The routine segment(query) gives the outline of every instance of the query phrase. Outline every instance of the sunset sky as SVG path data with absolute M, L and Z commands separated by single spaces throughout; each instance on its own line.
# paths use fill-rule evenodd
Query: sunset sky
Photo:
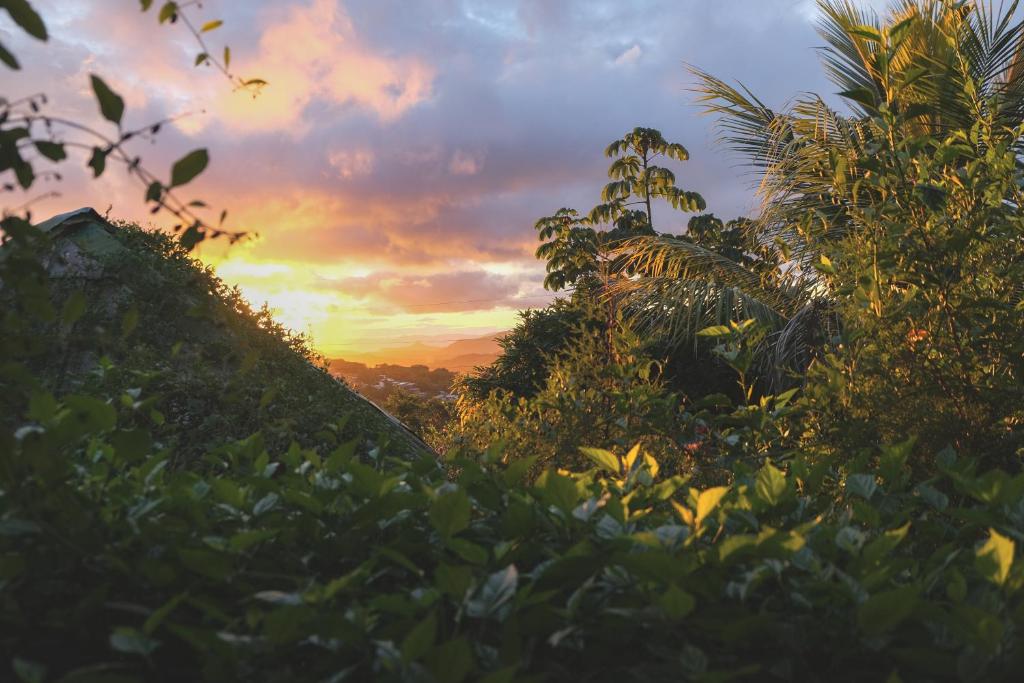
M 814 4 L 809 0 L 519 0 L 207 0 L 192 14 L 200 21 L 223 18 L 226 25 L 208 35 L 212 48 L 232 47 L 232 66 L 239 75 L 265 78 L 270 84 L 256 100 L 235 91 L 210 68 L 192 68 L 196 45 L 182 26 L 157 26 L 155 11 L 143 15 L 131 0 L 32 0 L 51 30 L 49 45 L 34 44 L 0 22 L 1 39 L 22 59 L 22 72 L 2 71 L 4 95 L 51 92 L 50 109 L 101 125 L 87 75 L 100 74 L 126 99 L 128 127 L 187 112 L 153 142 L 135 146 L 151 169 L 168 169 L 172 160 L 197 147 L 209 148 L 212 166 L 189 187 L 190 195 L 229 211 L 229 227 L 259 232 L 259 238 L 230 248 L 204 243 L 198 254 L 257 305 L 267 301 L 284 324 L 312 335 L 316 347 L 334 357 L 422 340 L 437 343 L 510 328 L 519 309 L 544 305 L 543 266 L 532 257 L 537 243 L 532 222 L 564 206 L 587 210 L 596 203 L 607 165 L 602 148 L 636 125 L 653 127 L 689 148 L 692 160 L 676 167 L 680 186 L 702 192 L 713 212 L 726 219 L 752 211 L 751 183 L 734 157 L 715 147 L 713 124 L 694 107 L 686 62 L 746 84 L 776 106 L 803 90 L 830 92 L 814 55 Z M 62 195 L 34 206 L 37 218 L 88 204 L 119 217 L 164 223 L 144 210 L 141 188 L 115 167 L 96 183 L 84 171 L 32 189 L 58 191 Z M 681 214 L 658 228 L 677 231 L 687 218 Z

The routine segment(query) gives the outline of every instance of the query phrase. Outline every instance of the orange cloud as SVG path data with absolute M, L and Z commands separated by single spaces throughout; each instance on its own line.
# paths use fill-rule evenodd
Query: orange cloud
M 217 99 L 218 116 L 237 130 L 243 132 L 289 129 L 305 131 L 311 123 L 302 116 L 305 109 L 314 99 L 343 105 L 350 104 L 371 112 L 383 121 L 393 121 L 410 108 L 430 98 L 435 72 L 431 66 L 415 58 L 387 58 L 376 54 L 372 48 L 361 41 L 349 16 L 332 0 L 313 0 L 312 4 L 289 8 L 283 18 L 274 20 L 260 37 L 258 55 L 246 63 L 247 71 L 272 83 L 255 102 L 243 92 L 223 93 Z

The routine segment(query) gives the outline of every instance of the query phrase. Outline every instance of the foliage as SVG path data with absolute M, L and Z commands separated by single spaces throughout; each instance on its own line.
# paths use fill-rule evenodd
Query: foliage
M 689 153 L 680 143 L 668 143 L 657 129 L 638 127 L 612 143 L 605 149 L 605 157 L 615 158 L 608 171 L 610 181 L 603 189 L 601 195 L 602 203 L 593 208 L 588 217 L 593 223 L 613 223 L 621 234 L 615 234 L 614 238 L 623 238 L 642 232 L 655 233 L 652 199 L 661 199 L 677 210 L 693 212 L 706 208 L 704 199 L 696 192 L 683 190 L 676 186 L 674 173 L 670 169 L 654 165 L 659 157 L 684 161 L 689 160 Z M 629 206 L 642 206 L 639 216 Z
M 206 149 L 193 150 L 175 162 L 167 180 L 143 166 L 141 157 L 131 150 L 132 141 L 153 139 L 172 119 L 161 120 L 137 127 L 128 127 L 125 121 L 125 101 L 100 75 L 90 74 L 89 83 L 106 128 L 102 129 L 48 110 L 49 99 L 45 93 L 0 97 L 0 174 L 5 174 L 1 193 L 26 192 L 38 187 L 37 181 L 60 182 L 63 175 L 52 166 L 66 162 L 79 155 L 88 159 L 86 164 L 96 178 L 105 173 L 109 161 L 119 163 L 143 190 L 144 199 L 154 213 L 165 211 L 175 218 L 174 231 L 180 234 L 181 243 L 189 250 L 205 238 L 225 237 L 233 243 L 246 236 L 245 232 L 227 230 L 223 226 L 227 213 L 223 210 L 216 221 L 204 218 L 198 211 L 209 208 L 201 199 L 187 200 L 180 196 L 180 188 L 191 181 L 207 167 L 209 156 Z M 230 71 L 230 47 L 224 46 L 222 59 L 212 56 L 206 43 L 206 34 L 222 25 L 220 20 L 208 21 L 198 29 L 188 13 L 196 3 L 163 2 L 157 14 L 159 24 L 182 22 L 202 50 L 194 63 L 215 66 L 237 89 L 252 92 L 254 97 L 267 82 L 259 78 L 240 78 Z M 47 41 L 49 36 L 43 19 L 27 0 L 9 0 L 0 6 L 21 29 L 36 40 Z M 10 51 L 0 44 L 0 59 L 10 70 L 20 70 L 20 63 Z M 24 209 L 29 220 L 28 210 L 36 200 L 57 194 L 52 191 L 16 207 L 5 207 L 5 214 Z M 152 0 L 140 0 L 141 10 L 146 13 L 153 5 Z
M 771 309 L 785 324 L 774 328 L 737 308 L 691 335 L 739 374 L 738 401 L 716 393 L 684 403 L 666 387 L 661 366 L 640 350 L 665 338 L 631 336 L 628 326 L 567 332 L 580 301 L 524 316 L 482 400 L 464 404 L 461 442 L 442 459 L 393 439 L 350 438 L 344 429 L 370 419 L 356 407 L 330 403 L 334 429 L 310 434 L 302 423 L 342 387 L 312 365 L 306 344 L 250 309 L 170 240 L 124 226 L 113 234 L 128 248 L 124 273 L 112 270 L 115 296 L 100 305 L 48 274 L 49 238 L 20 217 L 4 215 L 0 287 L 0 640 L 7 675 L 25 681 L 142 680 L 399 681 L 628 680 L 1015 680 L 1024 664 L 1024 474 L 1020 473 L 1021 245 L 1017 41 L 1024 28 L 968 3 L 905 1 L 883 25 L 838 2 L 824 2 L 827 67 L 849 81 L 854 113 L 817 137 L 803 118 L 784 116 L 779 139 L 790 147 L 766 173 L 794 173 L 785 193 L 741 236 L 707 216 L 694 221 L 689 239 L 651 238 L 668 277 Z M 810 363 L 803 389 L 771 394 L 751 390 L 762 348 L 822 305 L 842 322 Z M 174 411 L 176 385 L 222 423 L 197 442 L 189 412 Z M 266 384 L 286 388 L 289 420 L 269 414 Z M 253 386 L 230 384 L 243 351 L 254 350 Z M 228 400 L 234 390 L 261 405 L 249 419 Z M 763 111 L 734 111 L 754 131 Z M 797 272 L 777 269 L 791 245 Z M 23 1 L 0 5 L 27 22 Z M 58 358 L 79 358 L 66 373 L 51 366 Z M 178 378 L 158 364 L 180 356 Z M 681 299 L 665 297 L 660 312 L 679 310 Z M 545 328 L 558 342 L 544 349 Z
M 450 439 L 448 431 L 455 417 L 455 407 L 452 401 L 424 395 L 400 388 L 395 388 L 388 393 L 381 406 L 387 413 L 397 419 L 434 449 L 440 451 L 448 445 Z
M 464 400 L 483 400 L 493 391 L 505 392 L 514 397 L 531 398 L 544 386 L 550 373 L 550 366 L 553 359 L 573 346 L 581 335 L 600 333 L 604 323 L 599 311 L 584 299 L 557 299 L 544 309 L 529 309 L 519 314 L 520 319 L 513 329 L 499 340 L 502 350 L 501 355 L 490 364 L 459 380 L 458 389 Z
M 615 331 L 613 348 L 609 350 L 603 335 L 592 335 L 580 330 L 575 333 L 575 341 L 551 359 L 547 377 L 542 387 L 528 398 L 501 391 L 494 391 L 481 401 L 464 395 L 458 401 L 461 442 L 471 449 L 481 451 L 499 442 L 511 457 L 530 457 L 540 467 L 560 467 L 576 470 L 583 461 L 578 448 L 598 443 L 624 451 L 640 442 L 668 468 L 668 461 L 678 459 L 678 446 L 684 439 L 678 398 L 668 390 L 660 379 L 660 364 L 638 354 L 638 342 L 623 330 Z
M 653 164 L 660 157 L 685 161 L 690 157 L 681 144 L 667 142 L 658 130 L 647 128 L 637 128 L 610 144 L 605 151 L 605 156 L 614 158 L 607 175 L 613 180 L 602 189 L 601 198 L 603 203 L 596 206 L 584 218 L 575 209 L 561 208 L 554 215 L 540 218 L 534 226 L 542 243 L 535 255 L 546 262 L 545 288 L 555 291 L 573 286 L 581 294 L 597 292 L 607 286 L 613 276 L 624 268 L 622 260 L 613 253 L 625 241 L 641 235 L 655 235 L 652 200 L 661 199 L 679 211 L 696 211 L 705 209 L 705 201 L 698 193 L 678 189 L 673 171 Z M 607 231 L 594 228 L 603 224 L 611 226 Z
M 137 399 L 139 418 L 159 444 L 172 450 L 175 464 L 197 461 L 206 451 L 261 430 L 269 448 L 281 449 L 293 442 L 329 450 L 338 439 L 349 440 L 359 433 L 398 432 L 386 417 L 367 407 L 359 408 L 359 399 L 324 370 L 322 359 L 313 353 L 304 337 L 294 334 L 273 320 L 268 309 L 252 310 L 237 289 L 226 286 L 208 267 L 191 258 L 181 243 L 164 234 L 144 231 L 131 224 L 112 227 L 110 237 L 124 249 L 99 257 L 96 275 L 67 273 L 52 282 L 44 301 L 33 301 L 34 311 L 45 307 L 56 314 L 48 321 L 20 322 L 17 327 L 34 348 L 26 366 L 44 390 L 61 394 L 146 395 L 147 399 Z M 12 427 L 27 405 L 11 403 L 0 422 Z M 5 307 L 16 303 L 17 290 L 0 289 L 0 299 Z M 66 247 L 39 244 L 43 255 Z M 338 422 L 346 412 L 359 417 L 348 425 Z M 76 261 L 88 263 L 91 255 L 86 251 Z

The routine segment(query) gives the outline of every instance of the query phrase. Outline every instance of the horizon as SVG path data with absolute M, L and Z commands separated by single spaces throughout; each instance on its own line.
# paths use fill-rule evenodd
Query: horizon
M 257 307 L 266 302 L 280 323 L 309 336 L 315 349 L 331 359 L 384 351 L 414 343 L 439 344 L 508 331 L 523 308 L 542 307 L 557 295 L 543 289 L 544 266 L 532 256 L 537 244 L 534 220 L 566 206 L 588 211 L 606 177 L 605 145 L 635 126 L 652 126 L 690 150 L 690 161 L 670 164 L 683 185 L 706 196 L 709 211 L 725 219 L 753 213 L 757 205 L 749 178 L 733 157 L 714 144 L 713 120 L 700 115 L 688 93 L 687 63 L 772 95 L 771 107 L 794 95 L 787 83 L 809 84 L 830 95 L 813 48 L 819 45 L 813 0 L 739 1 L 724 7 L 653 0 L 628 5 L 580 2 L 423 2 L 399 11 L 389 3 L 312 1 L 234 3 L 206 1 L 204 14 L 226 20 L 210 42 L 231 44 L 237 69 L 270 82 L 257 98 L 230 91 L 212 70 L 190 67 L 194 50 L 186 34 L 159 30 L 148 13 L 126 13 L 111 27 L 96 0 L 47 1 L 37 7 L 50 23 L 52 37 L 45 48 L 16 33 L 4 36 L 25 59 L 25 71 L 41 82 L 75 83 L 57 104 L 87 119 L 99 120 L 84 72 L 102 72 L 125 98 L 130 126 L 189 112 L 165 128 L 146 155 L 156 168 L 173 160 L 175 151 L 208 145 L 211 168 L 189 190 L 229 216 L 228 227 L 256 232 L 260 237 L 229 247 L 222 241 L 201 243 L 194 254 Z M 141 224 L 165 229 L 171 222 L 148 214 L 139 189 L 119 170 L 93 182 L 83 167 L 54 188 L 62 195 L 33 205 L 38 219 L 86 205 Z M 658 230 L 680 232 L 688 216 L 681 214 Z M 751 63 L 742 56 L 753 52 L 771 56 Z M 106 41 L 113 29 L 122 39 L 116 46 Z

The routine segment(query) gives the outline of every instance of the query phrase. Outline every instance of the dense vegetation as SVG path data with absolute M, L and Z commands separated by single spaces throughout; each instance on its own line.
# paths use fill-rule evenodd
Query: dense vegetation
M 552 287 L 573 292 L 549 310 L 525 314 L 497 363 L 465 383 L 456 426 L 440 456 L 369 437 L 353 408 L 306 395 L 327 378 L 308 364 L 302 344 L 245 305 L 167 240 L 124 227 L 117 234 L 179 292 L 200 291 L 227 332 L 213 334 L 210 319 L 159 329 L 161 343 L 178 341 L 205 383 L 254 346 L 262 380 L 301 394 L 269 420 L 261 391 L 256 412 L 238 412 L 197 384 L 189 386 L 218 428 L 193 441 L 162 374 L 141 383 L 138 372 L 163 352 L 156 338 L 134 350 L 120 340 L 158 323 L 143 291 L 124 298 L 138 312 L 103 317 L 49 277 L 50 239 L 13 212 L 4 215 L 0 473 L 0 644 L 19 680 L 439 680 L 1014 680 L 1024 665 L 1024 472 L 1024 287 L 1021 144 L 1024 140 L 1024 25 L 979 3 L 902 0 L 882 22 L 838 0 L 821 2 L 824 63 L 847 105 L 841 113 L 809 94 L 781 113 L 707 74 L 699 74 L 707 106 L 720 114 L 727 144 L 747 154 L 763 175 L 761 215 L 729 222 L 696 216 L 681 237 L 655 228 L 653 199 L 690 214 L 706 207 L 653 158 L 685 159 L 686 151 L 650 129 L 637 129 L 609 147 L 612 181 L 587 216 L 566 208 L 538 224 Z M 65 357 L 61 343 L 97 350 L 98 379 L 53 374 L 46 359 Z M 6 3 L 15 20 L 25 3 Z

